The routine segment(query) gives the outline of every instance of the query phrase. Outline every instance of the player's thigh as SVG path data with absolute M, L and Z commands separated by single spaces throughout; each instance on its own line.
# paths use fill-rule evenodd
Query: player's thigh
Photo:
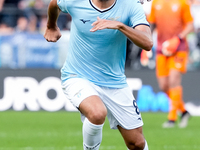
M 118 125 L 118 130 L 119 130 L 127 146 L 130 145 L 134 145 L 134 144 L 136 145 L 140 143 L 143 144 L 145 141 L 145 139 L 143 135 L 142 127 L 139 127 L 134 129 L 128 130 L 123 128 L 119 126 Z
M 65 95 L 76 108 L 81 112 L 83 116 L 87 117 L 92 123 L 97 123 L 95 122 L 97 119 L 98 122 L 98 118 L 105 118 L 107 111 L 105 106 L 99 97 L 99 95 L 95 88 L 94 89 L 94 84 L 87 80 L 80 78 L 71 78 L 62 83 L 62 88 Z M 92 120 L 92 118 L 95 118 L 96 120 Z
M 101 96 L 103 101 L 107 108 L 108 114 L 107 112 L 107 117 L 109 121 L 111 130 L 112 129 L 117 129 L 117 127 L 118 125 L 128 130 L 132 129 L 137 128 L 143 125 L 143 123 L 139 109 L 136 103 L 136 101 L 130 88 L 129 87 L 125 87 L 125 88 L 118 89 L 110 88 L 102 88 L 102 92 L 103 91 Z
M 80 112 L 86 117 L 93 123 L 96 124 L 100 124 L 104 123 L 107 113 L 107 110 L 104 104 L 100 98 L 96 95 L 91 95 L 93 96 L 90 96 L 86 98 L 80 103 L 79 108 Z
M 157 54 L 156 59 L 156 75 L 159 87 L 161 90 L 166 92 L 167 91 L 169 86 L 168 82 L 169 70 L 169 62 L 168 57 L 165 56 L 161 54 Z
M 179 70 L 173 69 L 171 71 L 170 69 L 169 82 L 169 87 L 171 88 L 176 87 L 181 85 L 182 78 L 182 74 Z
M 169 69 L 172 70 L 176 70 L 182 73 L 186 73 L 187 71 L 188 54 L 188 51 L 179 51 L 169 58 Z
M 156 75 L 157 77 L 161 77 L 168 76 L 169 72 L 168 60 L 168 56 L 167 58 L 166 56 L 161 54 L 157 54 L 156 59 Z
M 161 90 L 165 92 L 167 92 L 169 87 L 169 80 L 168 82 L 169 78 L 168 76 L 164 76 L 162 77 L 157 77 L 158 84 L 160 89 Z
M 90 96 L 95 95 L 99 96 L 98 95 L 98 94 L 94 88 L 92 87 L 92 83 L 91 83 L 88 81 L 84 79 L 80 78 L 69 78 L 71 79 L 67 79 L 63 84 L 62 82 L 62 88 L 65 95 L 68 100 L 70 100 L 71 103 L 77 108 L 79 108 L 80 103 L 85 99 Z
M 169 83 L 170 87 L 175 87 L 180 85 L 181 83 L 182 78 L 182 74 L 186 73 L 187 72 L 187 68 L 188 52 L 186 51 L 179 51 L 181 52 L 177 52 L 174 56 L 170 57 L 169 61 L 170 63 L 170 68 L 169 79 Z

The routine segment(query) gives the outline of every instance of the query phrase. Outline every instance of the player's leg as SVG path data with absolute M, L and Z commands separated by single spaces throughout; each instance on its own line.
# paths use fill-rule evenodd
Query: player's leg
M 146 141 L 143 135 L 142 131 L 142 127 L 139 127 L 135 129 L 128 130 L 123 128 L 119 126 L 118 127 L 118 128 L 121 134 L 122 135 L 125 142 L 129 150 L 148 150 L 148 146 Z
M 175 126 L 176 116 L 176 107 L 174 107 L 174 103 L 170 97 L 172 96 L 171 93 L 172 93 L 171 90 L 168 90 L 168 85 L 169 87 L 168 83 L 169 83 L 168 79 L 169 81 L 168 77 L 158 77 L 157 79 L 159 86 L 160 90 L 161 90 L 167 94 L 169 98 L 170 107 L 169 109 L 168 118 L 167 116 L 168 120 L 162 124 L 162 127 L 165 128 L 170 128 Z
M 156 58 L 156 75 L 159 87 L 161 91 L 165 92 L 168 96 L 169 97 L 169 58 L 161 54 L 158 54 Z M 165 128 L 167 128 L 174 127 L 175 125 L 175 120 L 173 118 L 169 118 L 168 116 L 168 120 L 161 125 Z M 171 103 L 172 103 L 170 98 L 169 98 L 170 108 L 169 112 L 170 114 L 171 108 Z M 169 116 L 169 114 L 167 115 Z
M 176 121 L 177 119 L 177 111 L 181 111 L 182 115 L 181 116 L 181 120 L 179 124 L 179 127 L 183 128 L 187 126 L 188 122 L 188 120 L 190 117 L 190 116 L 189 112 L 185 109 L 185 105 L 183 100 L 182 97 L 183 93 L 182 92 L 181 78 L 182 74 L 179 71 L 175 70 L 171 70 L 170 73 L 170 86 L 168 94 L 170 99 L 171 99 L 171 106 L 168 117 L 169 120 L 173 120 Z
M 159 89 L 167 94 L 168 94 L 169 84 L 169 77 L 167 76 L 160 76 L 156 78 L 158 79 L 157 80 L 159 88 Z
M 83 134 L 83 142 L 84 150 L 88 150 L 86 149 L 93 150 L 98 150 L 100 146 L 102 139 L 102 131 L 105 118 L 107 114 L 107 110 L 105 106 L 99 97 L 94 95 L 95 96 L 92 96 L 88 97 L 81 102 L 79 108 L 80 112 L 86 117 L 83 122 L 83 126 L 82 130 Z
M 168 115 L 170 116 L 168 117 L 172 117 L 174 116 L 174 119 L 177 119 L 177 111 L 181 111 L 182 115 L 181 116 L 181 120 L 178 126 L 182 128 L 187 126 L 188 120 L 190 116 L 190 114 L 186 111 L 184 102 L 182 98 L 183 93 L 182 86 L 182 74 L 185 73 L 186 73 L 187 64 L 187 60 L 188 52 L 184 51 L 179 51 L 181 52 L 177 52 L 176 55 L 171 58 L 170 59 L 170 64 L 171 62 L 170 69 L 169 89 L 169 96 L 172 101 L 172 113 Z M 176 116 L 173 115 L 175 115 L 175 110 L 176 112 Z
M 168 57 L 165 56 L 161 54 L 157 54 L 156 59 L 156 75 L 158 83 L 159 89 L 166 93 L 167 93 L 169 87 L 168 80 L 169 72 L 168 61 Z
M 170 108 L 169 112 L 168 117 L 169 120 L 176 121 L 177 119 L 177 113 L 179 109 L 180 103 L 181 105 L 182 95 L 181 78 L 181 73 L 177 70 L 170 70 L 169 81 L 169 88 L 168 95 L 171 101 Z
M 103 95 L 99 95 L 103 97 L 103 101 L 107 108 L 107 117 L 109 121 L 111 129 L 118 129 L 122 135 L 127 146 L 130 150 L 143 150 L 146 142 L 142 133 L 142 127 L 143 123 L 141 115 L 137 106 L 136 101 L 133 96 L 133 94 L 129 87 L 126 87 L 121 89 L 105 88 L 101 88 L 103 91 Z M 148 148 L 144 149 L 148 150 Z
M 65 94 L 67 97 L 75 107 L 79 109 L 79 110 L 84 117 L 82 117 L 83 127 L 83 142 L 84 150 L 90 149 L 91 150 L 98 150 L 102 139 L 102 131 L 105 118 L 107 114 L 107 110 L 105 106 L 99 97 L 97 91 L 93 88 L 93 84 L 86 80 L 77 78 L 72 78 L 74 79 L 69 79 L 64 83 L 63 84 L 63 90 Z
M 107 115 L 107 110 L 104 104 L 100 98 L 98 97 L 100 96 L 93 95 L 91 96 L 90 96 L 86 98 L 80 103 L 79 108 L 80 112 L 92 123 L 97 125 L 102 124 L 104 123 L 106 115 Z

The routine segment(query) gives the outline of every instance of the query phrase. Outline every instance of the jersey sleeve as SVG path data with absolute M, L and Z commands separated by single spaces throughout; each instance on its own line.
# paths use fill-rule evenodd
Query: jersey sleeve
M 186 24 L 193 21 L 193 17 L 192 17 L 189 4 L 187 4 L 186 0 L 183 0 L 182 14 L 182 16 L 184 24 Z
M 147 20 L 146 21 L 146 16 L 142 6 L 141 3 L 137 3 L 137 0 L 135 5 L 134 6 L 136 7 L 132 8 L 131 9 L 130 19 L 130 23 L 129 25 L 134 28 L 135 27 L 139 25 L 145 25 L 149 26 L 149 24 Z
M 155 12 L 154 7 L 155 9 L 154 4 L 155 4 L 153 0 L 151 7 L 151 10 L 149 15 L 147 17 L 148 22 L 151 23 L 155 23 Z
M 65 0 L 57 0 L 57 4 L 61 11 L 65 13 L 69 12 L 68 11 L 66 5 Z

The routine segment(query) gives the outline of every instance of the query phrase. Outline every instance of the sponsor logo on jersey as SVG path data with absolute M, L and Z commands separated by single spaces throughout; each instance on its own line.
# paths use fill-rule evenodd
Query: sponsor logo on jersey
M 91 21 L 89 20 L 80 19 L 80 21 L 82 21 L 85 25 L 85 23 Z

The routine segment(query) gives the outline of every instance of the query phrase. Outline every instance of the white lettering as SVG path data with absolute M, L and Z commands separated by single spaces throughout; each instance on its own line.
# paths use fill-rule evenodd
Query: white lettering
M 4 111 L 11 108 L 13 103 L 13 95 L 12 90 L 13 92 L 14 84 L 13 77 L 8 77 L 4 79 L 4 96 L 1 100 L 0 98 L 0 111 Z
M 62 91 L 61 87 L 61 83 L 60 79 L 59 79 L 55 77 L 48 77 L 44 79 L 40 82 L 38 97 L 38 102 L 39 102 L 41 107 L 45 110 L 50 111 L 56 111 L 60 110 L 64 106 L 66 99 Z M 47 97 L 47 92 L 52 89 L 56 91 L 56 97 L 53 99 L 49 99 L 51 98 Z
M 25 109 L 25 105 L 26 106 L 28 110 L 33 111 L 38 111 L 40 108 L 36 100 L 37 100 L 38 87 L 38 82 L 34 78 L 28 77 L 15 77 L 17 78 L 13 78 L 14 84 L 14 91 L 12 93 L 14 94 L 14 98 L 13 109 L 17 111 L 20 111 Z
M 77 111 L 77 109 L 71 104 L 69 100 L 67 100 L 61 88 L 61 82 L 59 78 L 55 77 L 47 77 L 43 79 L 39 84 L 35 78 L 29 77 L 6 77 L 4 80 L 4 91 L 2 99 L 0 99 L 0 111 L 4 111 L 13 108 L 13 110 L 20 111 L 27 109 L 31 111 L 37 111 L 41 109 L 48 111 L 57 111 L 64 108 L 67 111 Z M 132 90 L 138 90 L 142 87 L 142 83 L 141 79 L 137 78 L 127 78 L 127 82 L 131 89 Z M 55 95 L 53 98 L 48 96 L 48 91 L 55 91 L 54 95 Z

